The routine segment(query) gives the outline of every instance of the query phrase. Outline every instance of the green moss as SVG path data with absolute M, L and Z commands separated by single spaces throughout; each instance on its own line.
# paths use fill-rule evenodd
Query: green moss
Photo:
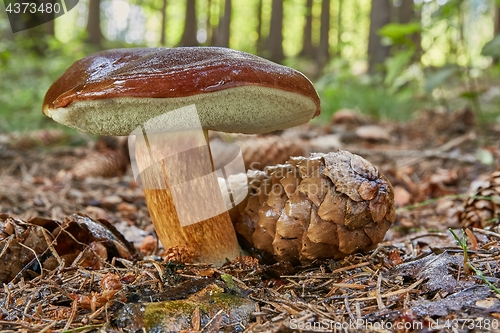
M 236 285 L 230 274 L 223 274 L 222 273 L 221 278 L 226 284 L 229 290 L 239 290 L 239 289 Z
M 148 331 L 174 331 L 189 327 L 191 322 L 193 312 L 199 307 L 202 321 L 206 321 L 217 312 L 221 310 L 224 312 L 223 316 L 227 318 L 236 318 L 240 321 L 245 321 L 254 308 L 254 302 L 247 298 L 225 292 L 222 288 L 214 284 L 212 284 L 195 294 L 191 295 L 188 299 L 180 300 L 176 300 L 147 304 L 144 313 L 144 322 Z
M 215 306 L 219 306 L 225 310 L 229 310 L 233 307 L 235 307 L 243 304 L 245 299 L 239 296 L 233 294 L 225 293 L 220 293 L 222 294 L 217 294 L 213 296 L 214 304 Z
M 145 309 L 144 320 L 146 327 L 149 328 L 160 327 L 165 323 L 165 319 L 177 318 L 175 320 L 181 323 L 190 321 L 191 315 L 198 305 L 202 311 L 206 311 L 203 305 L 194 303 L 194 302 L 187 300 L 174 300 L 172 301 L 160 302 L 147 304 Z

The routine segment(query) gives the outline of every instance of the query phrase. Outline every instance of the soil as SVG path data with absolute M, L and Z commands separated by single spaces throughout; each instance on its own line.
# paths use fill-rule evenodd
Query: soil
M 2 264 L 0 295 L 0 332 L 141 332 L 145 331 L 224 332 L 274 332 L 389 331 L 476 332 L 500 329 L 500 262 L 500 235 L 495 224 L 486 229 L 472 228 L 464 237 L 458 217 L 468 196 L 500 165 L 500 124 L 477 125 L 470 111 L 450 113 L 433 110 L 421 113 L 409 123 L 378 122 L 355 115 L 324 125 L 307 125 L 278 135 L 314 142 L 304 150 L 325 152 L 337 146 L 366 158 L 388 177 L 394 187 L 398 218 L 378 248 L 368 253 L 357 253 L 340 260 L 321 260 L 306 266 L 293 266 L 288 263 L 263 264 L 250 257 L 240 258 L 221 267 L 186 263 L 181 249 L 163 249 L 155 237 L 142 190 L 135 182 L 130 169 L 113 177 L 71 177 L 70 170 L 95 151 L 96 145 L 73 146 L 71 138 L 50 141 L 36 140 L 26 146 L 26 137 L 4 135 L 0 143 L 0 259 Z M 160 319 L 151 320 L 150 306 L 181 300 L 196 299 L 207 288 L 234 296 L 252 310 L 235 314 L 226 308 L 188 307 L 188 319 L 179 320 L 176 327 L 165 318 L 178 318 L 166 311 Z M 467 244 L 466 252 L 449 229 Z

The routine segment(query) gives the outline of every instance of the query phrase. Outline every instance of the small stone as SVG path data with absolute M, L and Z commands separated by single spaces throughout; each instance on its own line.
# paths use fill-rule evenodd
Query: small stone
M 101 205 L 104 207 L 109 208 L 113 208 L 117 205 L 121 203 L 122 203 L 123 199 L 120 196 L 116 195 L 111 195 L 104 197 L 101 201 Z

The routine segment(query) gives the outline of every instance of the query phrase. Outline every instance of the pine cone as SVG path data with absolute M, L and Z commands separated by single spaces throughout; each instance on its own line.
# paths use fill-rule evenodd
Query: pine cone
M 62 170 L 59 172 L 56 178 L 58 182 L 65 181 L 72 178 L 83 179 L 90 177 L 114 177 L 124 175 L 129 165 L 129 158 L 128 141 L 126 137 L 101 136 L 95 143 L 93 152 L 89 153 L 85 158 L 74 165 L 70 171 Z
M 274 135 L 256 136 L 234 142 L 240 147 L 245 164 L 246 169 L 262 170 L 265 166 L 274 165 L 286 162 L 290 156 L 299 156 L 304 154 L 304 142 L 300 140 L 293 140 Z M 235 157 L 237 147 L 233 145 L 229 147 L 227 142 L 219 142 L 215 141 L 210 143 L 211 148 L 216 169 L 223 167 Z
M 268 136 L 262 136 L 251 138 L 252 139 L 237 142 L 241 149 L 246 168 L 251 169 L 262 170 L 266 166 L 284 163 L 288 160 L 290 156 L 300 156 L 304 154 L 303 143 L 299 140 L 293 140 L 273 135 Z
M 484 183 L 476 192 L 474 196 L 465 201 L 463 211 L 459 216 L 460 223 L 462 227 L 470 227 L 483 228 L 495 224 L 499 224 L 500 218 L 500 167 L 495 171 L 494 171 Z
M 129 162 L 128 158 L 122 151 L 108 150 L 101 151 L 96 151 L 91 153 L 73 167 L 70 172 L 72 176 L 78 179 L 83 179 L 89 177 L 112 177 L 121 176 L 126 172 Z
M 33 148 L 37 146 L 42 146 L 44 147 L 59 144 L 65 141 L 69 137 L 66 133 L 61 130 L 55 129 L 44 129 L 40 130 L 36 130 L 20 136 L 16 138 L 14 144 L 15 148 L 20 149 L 29 149 Z
M 114 150 L 118 151 L 119 150 L 121 151 L 128 156 L 128 141 L 127 137 L 109 136 L 100 136 L 98 140 L 95 142 L 94 149 L 96 151 Z
M 307 263 L 315 259 L 328 258 L 340 259 L 354 252 L 370 250 L 383 240 L 385 234 L 395 219 L 394 195 L 392 185 L 375 167 L 359 156 L 342 150 L 327 154 L 312 154 L 309 158 L 301 157 L 293 157 L 285 164 L 266 168 L 264 171 L 249 170 L 248 174 L 249 180 L 250 194 L 246 202 L 240 205 L 240 217 L 234 225 L 244 244 L 266 259 Z
M 192 262 L 194 256 L 192 252 L 184 245 L 182 246 L 177 246 L 170 248 L 165 252 L 164 257 L 164 262 L 167 263 L 167 262 L 183 264 L 190 263 Z

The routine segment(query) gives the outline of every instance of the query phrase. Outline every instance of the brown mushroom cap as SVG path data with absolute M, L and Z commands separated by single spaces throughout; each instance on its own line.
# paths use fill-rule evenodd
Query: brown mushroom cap
M 303 124 L 320 113 L 319 98 L 310 81 L 298 71 L 269 61 L 254 55 L 225 48 L 211 47 L 182 47 L 169 49 L 161 48 L 121 49 L 103 51 L 75 62 L 49 89 L 44 100 L 43 113 L 61 123 L 85 132 L 103 135 L 128 135 L 144 122 L 168 111 L 195 104 L 203 128 L 216 131 L 251 133 L 263 133 Z M 168 124 L 159 124 L 162 130 L 168 130 Z

